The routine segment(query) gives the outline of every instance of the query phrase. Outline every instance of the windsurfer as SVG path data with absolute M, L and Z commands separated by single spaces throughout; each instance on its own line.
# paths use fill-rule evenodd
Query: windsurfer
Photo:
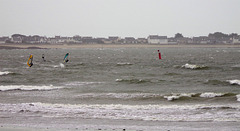
M 69 53 L 67 53 L 64 58 L 64 62 L 67 63 L 69 61 L 68 58 Z
M 44 62 L 46 61 L 45 58 L 44 54 L 42 54 L 42 58 Z
M 33 64 L 33 56 L 31 54 L 27 62 L 27 64 L 30 68 Z

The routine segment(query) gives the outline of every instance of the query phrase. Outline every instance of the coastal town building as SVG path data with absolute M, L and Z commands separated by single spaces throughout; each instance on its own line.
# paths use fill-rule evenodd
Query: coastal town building
M 198 37 L 193 37 L 193 43 L 196 44 L 206 44 L 210 43 L 210 39 L 206 36 L 202 36 Z
M 193 43 L 193 39 L 186 37 L 183 37 L 179 38 L 175 38 L 175 39 L 178 44 L 188 44 Z
M 232 43 L 235 44 L 240 44 L 240 37 L 233 37 L 232 39 Z
M 148 39 L 148 43 L 153 44 L 168 44 L 168 41 L 167 36 L 163 36 L 153 35 L 149 35 L 147 41 Z
M 0 43 L 6 43 L 7 40 L 10 40 L 10 38 L 5 36 L 1 37 L 0 38 Z
M 173 37 L 169 38 L 168 39 L 168 44 L 178 44 L 177 41 L 177 39 Z
M 240 35 L 234 33 L 227 35 L 229 34 L 224 34 L 220 32 L 216 32 L 212 34 L 210 34 L 207 36 L 203 36 L 188 38 L 190 37 L 184 37 L 179 33 L 173 37 L 168 38 L 167 36 L 151 35 L 150 35 L 146 38 L 139 38 L 129 37 L 121 38 L 117 36 L 110 36 L 107 38 L 95 38 L 91 36 L 82 36 L 76 35 L 72 37 L 65 37 L 59 36 L 51 37 L 41 36 L 37 35 L 29 36 L 18 34 L 14 34 L 10 37 L 4 36 L 5 37 L 0 37 L 0 44 L 6 43 L 25 44 L 240 44 Z
M 124 41 L 122 42 L 125 44 L 132 44 L 137 43 L 135 38 L 133 37 L 125 37 Z
M 119 43 L 119 40 L 122 38 L 115 36 L 109 36 L 108 39 L 111 43 Z
M 137 40 L 137 43 L 142 44 L 146 44 L 148 42 L 146 38 L 137 38 L 136 42 Z

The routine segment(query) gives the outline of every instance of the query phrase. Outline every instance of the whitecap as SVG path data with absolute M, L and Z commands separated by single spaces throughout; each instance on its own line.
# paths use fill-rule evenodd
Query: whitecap
M 61 67 L 59 65 L 55 65 L 52 67 L 56 68 Z
M 44 86 L 38 86 L 24 85 L 1 85 L 0 87 L 0 91 L 4 91 L 17 90 L 23 90 L 27 91 L 38 90 L 50 90 L 63 88 L 64 87 L 52 86 L 54 85 Z
M 184 105 L 134 105 L 112 104 L 60 104 L 42 103 L 26 103 L 8 104 L 0 103 L 0 110 L 4 112 L 8 112 L 13 113 L 28 111 L 29 112 L 36 112 L 42 115 L 42 117 L 46 117 L 59 118 L 64 117 L 88 119 L 99 119 L 122 120 L 135 120 L 156 121 L 209 121 L 207 120 L 216 121 L 235 121 L 239 122 L 239 109 L 240 109 L 239 105 L 226 104 L 220 105 L 192 104 L 188 105 L 184 104 Z M 206 109 L 220 109 L 209 112 L 206 112 Z M 222 108 L 225 109 L 226 107 L 233 110 L 221 110 Z
M 182 97 L 194 97 L 192 96 L 196 95 L 196 93 L 183 93 L 179 94 L 173 94 L 169 96 L 165 96 L 163 97 L 169 101 L 171 101 L 176 100 Z
M 105 82 L 85 82 L 76 81 L 72 82 L 69 82 L 64 85 L 71 86 L 80 86 L 85 85 L 96 84 L 100 84 Z
M 117 63 L 118 66 L 131 65 L 132 65 L 132 64 L 128 62 L 124 62 L 122 63 Z
M 165 96 L 163 97 L 169 101 L 172 101 L 180 98 L 180 96 L 174 95 L 170 96 Z
M 240 80 L 227 80 L 227 82 L 228 82 L 232 85 L 240 85 Z
M 236 95 L 237 99 L 237 101 L 240 101 L 240 94 Z
M 196 95 L 196 93 L 184 93 L 180 94 L 180 96 L 185 97 L 194 97 L 192 96 Z
M 119 82 L 123 81 L 123 79 L 117 79 L 114 81 Z
M 66 66 L 62 63 L 58 64 L 60 65 L 52 65 L 52 67 L 56 68 L 60 68 L 58 67 L 63 68 Z
M 147 98 L 145 99 L 154 98 L 159 98 L 163 96 L 159 94 L 143 93 L 131 93 L 133 94 L 125 93 L 96 93 L 98 94 L 94 93 L 85 93 L 87 94 L 83 94 L 76 96 L 79 98 L 86 99 L 90 98 L 94 98 L 98 99 L 101 98 L 120 99 L 140 99 Z
M 63 68 L 66 66 L 62 63 L 60 63 L 60 67 Z
M 199 69 L 206 68 L 208 66 L 202 65 L 195 65 L 186 63 L 186 64 L 182 66 L 182 68 L 191 69 Z
M 231 67 L 236 68 L 240 68 L 240 64 L 235 65 L 231 66 Z
M 12 73 L 13 72 L 6 71 L 2 71 L 4 72 L 0 72 L 0 76 L 5 75 Z
M 210 92 L 207 92 L 203 93 L 199 96 L 205 98 L 209 98 L 220 97 L 224 95 L 224 93 L 216 93 Z

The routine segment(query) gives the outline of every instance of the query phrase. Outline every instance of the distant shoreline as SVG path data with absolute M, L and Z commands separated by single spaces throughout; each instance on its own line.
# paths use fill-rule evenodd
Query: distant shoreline
M 166 45 L 148 44 L 40 44 L 36 45 L 28 44 L 0 44 L 0 49 L 61 49 L 80 48 L 240 48 L 240 45 L 225 44 L 213 45 L 198 45 L 190 44 L 174 45 L 166 44 Z

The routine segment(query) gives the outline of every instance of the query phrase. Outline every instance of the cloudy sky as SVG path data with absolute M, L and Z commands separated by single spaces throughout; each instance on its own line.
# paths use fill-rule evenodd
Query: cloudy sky
M 0 36 L 10 36 L 15 33 L 27 35 L 56 36 L 54 35 L 69 36 L 79 35 L 84 36 L 103 37 L 114 36 L 127 37 L 131 36 L 136 37 L 146 37 L 149 35 L 164 35 L 170 37 L 174 36 L 177 33 L 181 33 L 187 37 L 208 35 L 208 33 L 219 32 L 228 33 L 236 33 L 240 34 L 240 0 L 0 0 Z

